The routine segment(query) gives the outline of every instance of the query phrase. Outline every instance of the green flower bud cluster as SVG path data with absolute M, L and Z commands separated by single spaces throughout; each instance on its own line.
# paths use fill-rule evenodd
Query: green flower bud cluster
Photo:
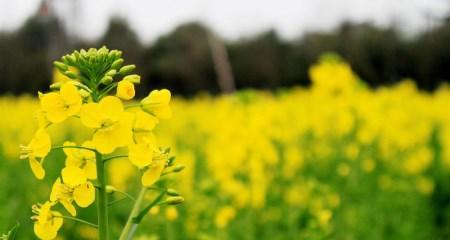
M 118 50 L 109 50 L 106 46 L 99 49 L 91 48 L 87 50 L 74 51 L 73 53 L 63 56 L 60 61 L 55 61 L 54 66 L 64 75 L 71 79 L 78 81 L 93 92 L 105 92 L 105 94 L 115 87 L 117 83 L 114 83 L 114 78 L 126 79 L 133 83 L 140 83 L 140 77 L 135 74 L 129 75 L 135 70 L 136 66 L 132 64 L 123 66 L 124 61 L 122 57 L 122 52 Z M 100 96 L 91 96 L 95 99 L 102 97 Z

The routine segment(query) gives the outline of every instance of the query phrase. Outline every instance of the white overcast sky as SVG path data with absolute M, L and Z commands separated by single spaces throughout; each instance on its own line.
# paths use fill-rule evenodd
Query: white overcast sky
M 269 0 L 139 0 L 52 0 L 57 15 L 62 19 L 72 32 L 84 38 L 93 39 L 101 35 L 107 26 L 109 17 L 116 15 L 126 19 L 144 42 L 152 41 L 158 37 L 170 31 L 183 22 L 196 20 L 205 23 L 227 39 L 235 39 L 252 35 L 268 29 L 273 28 L 283 37 L 288 39 L 299 36 L 306 31 L 315 30 L 330 30 L 346 19 L 359 22 L 368 20 L 383 26 L 394 23 L 408 33 L 414 33 L 436 23 L 449 12 L 450 0 Z M 41 1 L 37 0 L 0 0 L 0 30 L 13 30 L 20 26 L 29 16 L 35 13 Z

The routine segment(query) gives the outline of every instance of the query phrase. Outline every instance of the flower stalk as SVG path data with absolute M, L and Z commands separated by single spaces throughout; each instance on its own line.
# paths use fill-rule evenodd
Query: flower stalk
M 131 239 L 132 235 L 132 231 L 131 233 L 133 222 L 133 218 L 137 216 L 138 214 L 146 193 L 148 188 L 142 187 L 139 193 L 138 197 L 135 202 L 131 212 L 126 223 L 125 227 L 124 227 L 119 239 L 120 240 L 124 240 Z
M 102 159 L 102 155 L 98 152 L 96 153 L 97 179 L 98 180 L 97 195 L 98 202 L 97 203 L 98 220 L 99 236 L 99 240 L 109 240 L 108 210 L 108 206 L 106 188 L 106 178 L 105 174 L 104 163 Z

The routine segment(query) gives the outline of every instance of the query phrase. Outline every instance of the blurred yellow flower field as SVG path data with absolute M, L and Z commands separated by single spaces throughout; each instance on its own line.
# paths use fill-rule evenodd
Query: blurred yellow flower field
M 179 162 L 186 166 L 183 172 L 166 180 L 186 198 L 185 204 L 178 207 L 167 206 L 153 207 L 145 218 L 136 239 L 352 239 L 444 239 L 450 237 L 450 210 L 447 206 L 450 199 L 450 88 L 444 86 L 432 93 L 420 92 L 411 81 L 406 80 L 397 85 L 372 89 L 364 85 L 346 63 L 334 57 L 326 57 L 310 68 L 311 87 L 280 90 L 275 93 L 249 90 L 222 96 L 201 95 L 191 99 L 174 98 L 171 104 L 172 113 L 163 107 L 153 106 L 159 118 L 165 118 L 173 114 L 174 118 L 160 122 L 155 132 L 158 137 L 158 145 L 171 147 Z M 18 221 L 20 222 L 19 239 L 32 239 L 31 204 L 49 196 L 50 189 L 34 181 L 27 161 L 19 159 L 19 145 L 30 140 L 38 126 L 30 124 L 30 116 L 40 116 L 34 112 L 39 106 L 38 100 L 30 96 L 6 97 L 0 99 L 1 118 L 0 123 L 0 190 L 0 232 L 5 232 Z M 136 193 L 141 180 L 136 174 L 137 169 L 126 159 L 116 159 L 107 163 L 111 184 L 119 190 Z M 70 120 L 69 127 L 52 126 L 49 130 L 53 142 L 62 145 L 67 140 L 78 142 L 92 132 L 78 122 Z M 96 239 L 96 230 L 76 222 L 65 222 L 58 239 Z M 44 165 L 48 176 L 43 180 L 50 185 L 65 161 L 63 150 L 50 154 Z M 110 210 L 111 218 L 124 222 L 131 202 L 125 200 Z M 84 218 L 95 220 L 95 206 L 78 210 Z M 126 97 L 134 95 L 123 85 L 120 94 Z M 111 226 L 111 231 L 117 235 L 120 226 Z M 153 93 L 159 99 L 164 99 L 162 91 Z M 143 146 L 137 146 L 135 162 L 140 163 L 138 148 Z M 102 143 L 108 153 L 108 138 Z

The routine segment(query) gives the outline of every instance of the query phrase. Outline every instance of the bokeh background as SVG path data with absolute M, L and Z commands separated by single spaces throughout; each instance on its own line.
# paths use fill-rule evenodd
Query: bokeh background
M 142 80 L 136 89 L 140 98 L 153 89 L 168 88 L 174 94 L 172 119 L 161 123 L 156 131 L 160 144 L 171 147 L 179 162 L 188 166 L 179 176 L 162 180 L 180 191 L 187 200 L 182 206 L 154 208 L 138 231 L 138 239 L 441 239 L 450 239 L 450 45 L 450 1 L 440 0 L 361 1 L 353 0 L 210 1 L 206 0 L 137 1 L 37 0 L 18 1 L 0 0 L 0 230 L 2 234 L 19 221 L 18 239 L 32 239 L 31 204 L 47 199 L 51 184 L 58 175 L 65 158 L 62 152 L 54 151 L 45 163 L 48 174 L 43 182 L 34 179 L 26 161 L 19 159 L 19 145 L 28 143 L 37 127 L 32 115 L 38 107 L 37 91 L 46 91 L 52 82 L 64 80 L 51 63 L 76 49 L 105 46 L 121 50 L 127 63 L 135 63 Z M 139 181 L 138 172 L 126 159 L 111 162 L 108 167 L 110 184 L 135 194 Z M 95 239 L 96 230 L 75 222 L 66 222 L 60 233 L 59 239 Z M 74 121 L 51 129 L 56 143 L 69 139 L 79 141 L 85 137 L 83 128 Z M 124 201 L 112 207 L 113 233 L 118 234 L 132 203 Z M 81 217 L 95 222 L 95 205 L 80 211 Z

